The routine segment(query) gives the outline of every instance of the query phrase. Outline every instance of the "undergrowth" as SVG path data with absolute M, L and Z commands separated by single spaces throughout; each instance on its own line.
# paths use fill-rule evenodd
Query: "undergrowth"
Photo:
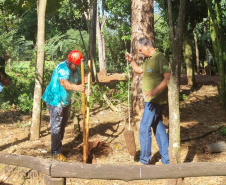
M 8 68 L 6 70 L 7 74 L 11 77 L 12 84 L 8 86 L 4 86 L 3 90 L 0 94 L 0 108 L 6 110 L 12 107 L 16 107 L 18 109 L 23 112 L 31 112 L 33 105 L 33 98 L 35 83 L 35 67 L 34 67 L 26 62 L 26 64 L 21 64 L 17 66 L 13 64 L 10 72 Z M 91 109 L 96 103 L 100 106 L 106 106 L 105 102 L 102 95 L 106 94 L 110 101 L 115 104 L 126 101 L 128 97 L 128 81 L 120 81 L 117 83 L 113 83 L 105 85 L 101 85 L 100 88 L 95 82 L 91 86 L 91 90 L 90 105 Z M 45 66 L 44 77 L 44 82 L 43 93 L 51 78 L 52 73 L 54 69 L 59 62 L 46 62 Z M 75 92 L 72 97 L 72 108 L 75 112 L 81 110 L 82 102 L 81 93 Z M 43 108 L 46 109 L 45 103 L 43 103 Z

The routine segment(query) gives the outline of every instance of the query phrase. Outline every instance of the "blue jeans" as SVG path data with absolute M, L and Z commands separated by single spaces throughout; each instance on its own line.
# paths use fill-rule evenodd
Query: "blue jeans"
M 51 130 L 51 151 L 52 155 L 56 155 L 62 152 L 62 141 L 64 136 L 65 128 L 67 124 L 69 116 L 69 111 L 70 105 L 66 107 L 60 107 L 54 106 L 47 104 L 47 108 L 49 109 L 50 118 Z
M 162 114 L 163 108 L 164 106 L 149 102 L 145 102 L 145 106 L 143 116 L 140 125 L 140 143 L 141 149 L 140 158 L 140 162 L 147 165 L 151 158 L 151 140 L 152 132 L 151 127 L 153 128 L 153 132 L 154 132 L 159 149 L 159 152 L 161 156 L 161 160 L 163 164 L 170 164 L 168 151 L 169 143 L 168 138 L 167 136 L 165 127 L 162 121 Z

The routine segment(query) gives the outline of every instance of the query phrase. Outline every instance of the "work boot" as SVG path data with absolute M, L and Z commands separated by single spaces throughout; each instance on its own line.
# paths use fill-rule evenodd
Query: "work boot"
M 67 160 L 67 158 L 61 153 L 58 154 L 53 156 L 53 159 L 60 160 L 58 161 L 66 162 Z

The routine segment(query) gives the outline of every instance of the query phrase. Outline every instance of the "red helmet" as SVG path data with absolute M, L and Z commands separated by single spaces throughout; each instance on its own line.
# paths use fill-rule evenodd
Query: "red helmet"
M 81 61 L 82 58 L 83 60 L 83 56 L 81 52 L 77 50 L 72 50 L 68 55 L 68 60 L 72 63 L 76 65 L 80 65 Z

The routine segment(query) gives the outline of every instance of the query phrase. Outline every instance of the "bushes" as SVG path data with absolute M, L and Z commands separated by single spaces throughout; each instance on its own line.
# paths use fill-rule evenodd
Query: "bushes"
M 12 82 L 10 86 L 5 86 L 3 90 L 0 95 L 0 109 L 9 109 L 12 105 L 17 108 L 24 112 L 31 112 L 33 105 L 33 97 L 35 82 L 35 68 L 30 66 L 28 61 L 24 65 L 21 61 L 20 65 L 12 65 L 11 72 L 7 71 L 7 75 L 8 73 L 12 79 Z M 128 81 L 119 81 L 119 83 L 110 83 L 111 87 L 104 85 L 101 87 L 103 91 L 114 104 L 123 102 L 127 101 L 128 93 Z M 101 106 L 106 106 L 104 101 L 100 93 L 99 88 L 94 82 L 91 87 L 92 94 L 90 98 L 90 107 L 93 107 L 94 104 L 97 104 Z M 50 81 L 52 73 L 55 67 L 59 62 L 46 62 L 45 66 L 44 77 L 44 83 L 43 92 Z M 72 107 L 73 111 L 77 111 L 81 110 L 81 104 L 82 106 L 81 97 L 81 93 L 75 92 L 77 93 L 73 93 L 72 102 Z
M 35 81 L 35 68 L 33 67 L 29 67 L 29 62 L 26 62 L 26 64 L 21 64 L 24 62 L 20 62 L 20 65 L 16 66 L 17 65 L 12 65 L 12 67 L 11 72 L 7 72 L 7 73 L 11 78 L 12 82 L 10 86 L 5 86 L 1 94 L 0 95 L 0 100 L 1 104 L 0 105 L 1 109 L 9 109 L 13 104 L 17 108 L 24 112 L 30 112 L 32 111 L 33 103 L 33 97 Z M 49 81 L 50 78 L 53 70 L 56 64 L 49 64 L 47 63 L 45 68 L 44 81 Z

